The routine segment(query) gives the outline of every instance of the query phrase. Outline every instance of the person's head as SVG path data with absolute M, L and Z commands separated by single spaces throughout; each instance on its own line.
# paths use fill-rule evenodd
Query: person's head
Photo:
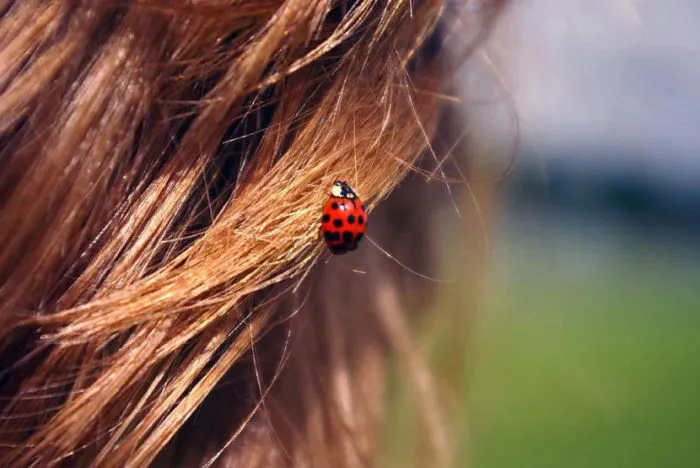
M 444 56 L 440 48 L 446 32 L 437 27 L 452 10 L 441 1 L 215 0 L 137 0 L 127 1 L 11 0 L 0 5 L 0 427 L 0 465 L 9 466 L 62 464 L 195 466 L 226 462 L 233 466 L 351 466 L 368 464 L 376 452 L 382 406 L 385 357 L 392 346 L 402 346 L 405 330 L 399 310 L 424 292 L 420 280 L 386 257 L 385 250 L 420 271 L 430 271 L 433 256 L 428 239 L 430 198 L 445 186 L 414 179 L 387 198 L 427 150 L 438 123 Z M 330 258 L 318 236 L 321 208 L 335 180 L 347 180 L 366 202 L 371 220 L 370 239 L 348 256 Z M 478 2 L 485 24 L 503 2 Z

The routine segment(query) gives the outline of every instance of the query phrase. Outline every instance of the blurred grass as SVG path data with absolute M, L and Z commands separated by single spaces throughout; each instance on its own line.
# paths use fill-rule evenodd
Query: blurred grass
M 557 244 L 545 234 L 520 231 L 505 243 L 511 250 L 496 255 L 490 286 L 471 323 L 467 318 L 474 305 L 465 301 L 464 295 L 473 293 L 468 284 L 456 284 L 439 302 L 438 322 L 419 327 L 426 331 L 425 342 L 439 381 L 456 393 L 457 402 L 446 401 L 460 449 L 455 466 L 476 468 L 549 467 L 700 467 L 700 265 L 665 248 L 667 241 L 636 241 L 611 248 L 622 253 L 609 258 L 597 239 Z M 426 466 L 426 451 L 421 440 L 421 426 L 410 406 L 410 392 L 398 374 L 390 385 L 390 420 L 385 438 L 389 449 L 382 466 L 393 467 Z M 576 264 L 589 264 L 581 271 L 576 272 Z M 451 256 L 453 264 L 467 261 Z M 570 255 L 573 248 L 580 258 Z
M 700 296 L 697 289 L 676 286 L 670 281 L 663 282 L 642 280 L 632 271 L 625 277 L 608 278 L 605 274 L 571 284 L 551 283 L 531 278 L 518 284 L 499 284 L 481 315 L 473 338 L 470 385 L 465 399 L 471 437 L 468 448 L 459 455 L 463 467 L 469 459 L 474 467 L 699 467 L 700 463 Z M 700 273 L 694 283 L 700 285 Z

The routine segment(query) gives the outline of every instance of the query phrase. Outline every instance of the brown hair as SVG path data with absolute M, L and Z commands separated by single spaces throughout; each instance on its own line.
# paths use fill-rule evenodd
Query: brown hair
M 227 462 L 242 466 L 352 466 L 369 463 L 376 454 L 387 344 L 397 346 L 418 373 L 422 370 L 408 343 L 400 306 L 414 302 L 415 278 L 367 241 L 354 255 L 328 262 L 317 237 L 319 211 L 333 179 L 348 178 L 372 209 L 393 190 L 426 148 L 438 120 L 441 73 L 440 36 L 434 28 L 446 11 L 442 1 L 218 0 L 11 0 L 0 3 L 0 408 L 0 465 L 7 466 L 67 464 L 113 466 L 158 464 L 185 466 Z M 371 215 L 371 237 L 398 258 L 409 258 L 413 269 L 429 272 L 432 255 L 427 247 L 425 184 L 414 179 Z M 501 1 L 480 2 L 486 23 Z

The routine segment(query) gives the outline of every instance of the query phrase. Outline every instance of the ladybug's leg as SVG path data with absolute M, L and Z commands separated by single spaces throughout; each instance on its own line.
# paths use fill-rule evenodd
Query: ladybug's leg
M 346 253 L 349 251 L 346 245 L 342 244 L 338 245 L 333 245 L 329 246 L 330 251 L 334 254 L 337 255 L 341 255 Z

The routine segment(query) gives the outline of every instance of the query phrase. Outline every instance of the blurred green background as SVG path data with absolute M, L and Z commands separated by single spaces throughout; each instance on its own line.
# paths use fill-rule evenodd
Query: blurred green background
M 575 215 L 551 217 L 511 213 L 495 244 L 493 284 L 476 320 L 468 372 L 470 383 L 464 397 L 470 433 L 469 449 L 462 452 L 460 466 L 486 467 L 700 467 L 700 251 L 696 241 L 674 231 L 651 232 L 598 217 Z
M 515 168 L 508 177 L 484 190 L 484 184 L 473 183 L 484 216 L 478 217 L 467 195 L 462 219 L 448 212 L 441 222 L 444 278 L 449 280 L 431 313 L 414 327 L 429 358 L 459 451 L 455 466 L 477 468 L 700 467 L 700 131 L 700 3 L 696 0 L 639 1 L 631 0 L 513 0 L 490 38 L 458 74 L 455 82 L 466 116 L 464 135 L 471 146 L 464 152 L 477 170 L 491 175 L 470 180 L 495 180 L 517 152 Z M 389 448 L 382 467 L 431 466 L 425 442 L 425 425 L 411 404 L 410 384 L 397 372 L 390 387 L 390 421 L 384 434 Z
M 475 468 L 546 467 L 699 467 L 700 459 L 700 245 L 691 232 L 650 228 L 646 225 L 596 213 L 583 215 L 572 210 L 536 209 L 505 200 L 497 217 L 485 276 L 474 289 L 474 276 L 464 273 L 471 252 L 454 248 L 456 244 L 445 242 L 445 270 L 450 278 L 464 278 L 446 286 L 436 314 L 417 327 L 440 388 L 448 389 L 441 402 L 447 406 L 450 429 L 459 449 L 454 466 Z M 426 448 L 424 427 L 405 376 L 397 373 L 390 388 L 391 416 L 386 435 L 390 448 L 383 467 L 430 466 L 430 453 Z M 473 291 L 477 301 L 464 296 L 465 291 Z

